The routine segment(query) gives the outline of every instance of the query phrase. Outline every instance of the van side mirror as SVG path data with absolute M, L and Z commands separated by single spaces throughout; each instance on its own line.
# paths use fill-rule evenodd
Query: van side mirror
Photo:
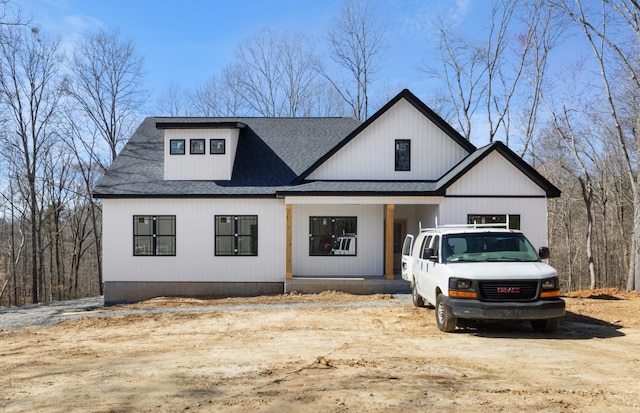
M 548 259 L 550 256 L 550 251 L 548 247 L 540 247 L 538 254 L 541 260 L 542 259 Z
M 425 248 L 423 251 L 421 259 L 430 259 L 433 257 L 434 253 L 434 249 L 432 248 Z

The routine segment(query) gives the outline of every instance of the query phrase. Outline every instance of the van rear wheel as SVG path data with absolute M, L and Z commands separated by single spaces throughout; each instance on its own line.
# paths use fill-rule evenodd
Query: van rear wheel
M 424 307 L 425 305 L 423 297 L 418 293 L 417 288 L 415 281 L 412 281 L 412 297 L 413 305 L 417 307 Z
M 444 297 L 443 293 L 438 293 L 436 300 L 436 310 L 435 312 L 437 325 L 440 330 L 444 332 L 453 332 L 456 327 L 457 321 L 456 317 L 450 315 L 446 309 L 443 301 Z

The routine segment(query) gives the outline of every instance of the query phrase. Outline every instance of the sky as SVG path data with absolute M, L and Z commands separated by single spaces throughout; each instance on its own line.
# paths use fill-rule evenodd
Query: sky
M 141 117 L 167 115 L 160 110 L 159 100 L 171 87 L 189 91 L 202 85 L 214 75 L 219 76 L 224 67 L 234 62 L 234 51 L 242 41 L 264 28 L 304 35 L 315 45 L 317 54 L 329 63 L 327 33 L 342 9 L 343 0 L 171 0 L 13 0 L 42 32 L 59 38 L 65 50 L 71 50 L 82 34 L 99 28 L 118 29 L 123 36 L 133 41 L 136 51 L 144 60 L 145 88 L 151 94 L 148 102 L 142 109 Z M 439 37 L 432 22 L 440 15 L 457 33 L 472 37 L 486 38 L 491 0 L 378 0 L 382 20 L 386 23 L 385 49 L 374 77 L 369 115 L 406 87 L 430 107 L 437 92 L 445 89 L 444 81 L 427 76 L 424 67 L 433 60 Z M 553 64 L 557 67 L 573 64 L 586 45 L 568 41 L 560 52 L 556 51 Z M 487 114 L 477 113 L 472 120 L 474 132 L 471 140 L 476 144 L 484 144 L 488 135 Z
M 317 53 L 326 55 L 326 35 L 343 4 L 342 0 L 311 1 L 307 0 L 185 0 L 181 1 L 149 0 L 12 0 L 22 8 L 24 14 L 45 33 L 58 37 L 69 50 L 82 34 L 100 27 L 119 29 L 122 35 L 132 40 L 138 53 L 143 57 L 146 76 L 146 88 L 152 93 L 146 115 L 157 114 L 157 100 L 171 85 L 189 89 L 204 83 L 214 74 L 219 74 L 234 58 L 234 50 L 241 41 L 265 27 L 306 35 L 318 46 Z M 485 0 L 465 0 L 449 1 L 427 0 L 380 0 L 387 26 L 385 55 L 375 79 L 379 88 L 387 87 L 392 90 L 407 88 L 420 97 L 428 93 L 431 83 L 420 69 L 428 59 L 432 37 L 430 21 L 438 12 L 448 17 L 453 24 L 471 28 L 483 24 L 475 17 L 489 2 Z

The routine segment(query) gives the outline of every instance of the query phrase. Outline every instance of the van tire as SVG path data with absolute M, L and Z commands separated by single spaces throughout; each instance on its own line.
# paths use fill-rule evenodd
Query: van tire
M 418 293 L 415 281 L 412 281 L 411 285 L 412 289 L 412 297 L 413 305 L 416 307 L 424 307 L 425 303 L 423 297 Z
M 546 319 L 530 320 L 531 328 L 536 332 L 543 333 L 547 334 L 553 332 L 557 328 L 558 322 L 558 318 L 552 318 L 550 319 Z
M 436 310 L 435 312 L 436 322 L 439 329 L 444 332 L 451 332 L 455 331 L 456 327 L 457 321 L 456 317 L 450 315 L 445 306 L 443 301 L 444 297 L 443 293 L 438 293 L 436 300 Z

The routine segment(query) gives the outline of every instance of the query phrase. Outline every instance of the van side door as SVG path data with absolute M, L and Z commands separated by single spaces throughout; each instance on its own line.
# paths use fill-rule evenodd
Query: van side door
M 411 281 L 412 277 L 413 269 L 413 261 L 412 251 L 414 238 L 413 235 L 408 234 L 405 238 L 402 249 L 401 267 L 401 271 L 402 279 L 407 281 Z
M 440 263 L 440 235 L 434 235 L 431 239 L 428 249 L 432 255 L 426 260 L 425 265 L 426 270 L 423 279 L 423 297 L 428 301 L 433 304 L 435 303 L 436 297 L 435 293 L 438 282 L 438 275 Z
M 414 245 L 414 256 L 413 273 L 415 277 L 415 284 L 417 289 L 420 294 L 424 297 L 422 292 L 424 283 L 423 279 L 427 270 L 427 263 L 428 259 L 427 252 L 433 235 L 425 235 L 422 240 L 421 245 Z

